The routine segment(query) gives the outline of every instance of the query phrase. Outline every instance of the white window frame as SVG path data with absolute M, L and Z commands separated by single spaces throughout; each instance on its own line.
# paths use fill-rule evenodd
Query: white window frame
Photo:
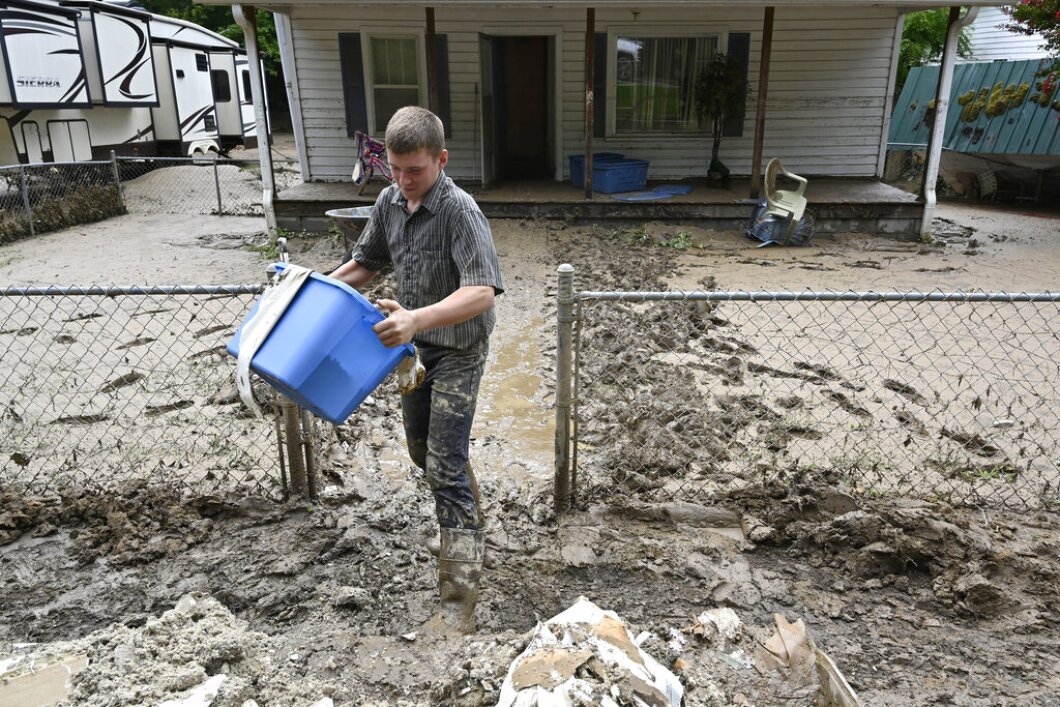
M 418 100 L 418 105 L 427 106 L 427 71 L 425 51 L 425 31 L 421 29 L 412 29 L 405 31 L 395 31 L 394 26 L 363 27 L 361 33 L 362 64 L 364 68 L 366 109 L 370 134 L 382 140 L 382 135 L 376 135 L 374 128 L 377 123 L 376 116 L 375 93 L 376 84 L 371 50 L 372 40 L 376 38 L 407 38 L 411 37 L 415 38 L 417 57 Z
M 607 111 L 606 137 L 637 140 L 642 137 L 632 133 L 617 134 L 617 41 L 620 36 L 631 37 L 662 38 L 717 38 L 717 51 L 724 52 L 727 47 L 729 31 L 727 27 L 713 26 L 702 26 L 692 31 L 688 27 L 662 25 L 658 26 L 642 24 L 638 25 L 617 25 L 608 27 L 606 106 Z M 702 134 L 690 131 L 662 131 L 643 134 L 643 139 L 655 139 L 659 137 L 694 138 L 702 138 Z

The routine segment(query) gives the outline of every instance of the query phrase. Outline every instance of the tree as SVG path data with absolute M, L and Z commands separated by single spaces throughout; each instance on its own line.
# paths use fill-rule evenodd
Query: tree
M 900 48 L 895 91 L 895 101 L 900 94 L 911 68 L 940 61 L 946 38 L 949 22 L 949 8 L 939 8 L 906 14 Z M 968 28 L 964 28 L 959 36 L 957 51 L 959 57 L 966 58 L 970 56 L 971 50 Z
M 1060 0 L 1023 0 L 1018 4 L 1008 6 L 1002 9 L 1012 20 L 1004 26 L 1005 29 L 1027 35 L 1041 34 L 1045 41 L 1045 47 L 1054 60 L 1054 69 L 1060 62 Z
M 719 159 L 720 144 L 723 133 L 724 122 L 730 118 L 743 115 L 747 96 L 747 84 L 745 74 L 745 68 L 737 58 L 723 53 L 715 53 L 699 73 L 695 86 L 695 104 L 697 113 L 701 123 L 709 123 L 712 137 L 711 161 L 708 170 L 708 176 L 719 178 L 727 184 L 729 171 Z
M 242 29 L 233 19 L 229 6 L 208 6 L 193 4 L 193 0 L 138 0 L 144 8 L 153 13 L 187 21 L 194 23 L 245 46 Z M 265 10 L 257 9 L 256 14 L 259 51 L 267 72 L 274 76 L 278 74 L 281 61 L 272 13 Z

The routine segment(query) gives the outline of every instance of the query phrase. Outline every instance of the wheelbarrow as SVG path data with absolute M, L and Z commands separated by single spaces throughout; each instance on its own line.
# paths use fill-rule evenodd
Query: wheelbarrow
M 325 214 L 337 227 L 342 237 L 344 252 L 342 263 L 348 262 L 352 256 L 352 247 L 357 241 L 372 213 L 374 206 L 371 205 L 327 210 Z

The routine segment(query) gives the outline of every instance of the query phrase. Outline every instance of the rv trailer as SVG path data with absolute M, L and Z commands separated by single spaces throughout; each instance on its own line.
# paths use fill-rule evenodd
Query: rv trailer
M 111 153 L 135 156 L 189 156 L 225 153 L 237 145 L 257 146 L 252 100 L 244 86 L 249 86 L 249 69 L 244 51 L 234 42 L 194 24 L 99 0 L 0 0 L 0 119 L 0 164 L 106 159 Z

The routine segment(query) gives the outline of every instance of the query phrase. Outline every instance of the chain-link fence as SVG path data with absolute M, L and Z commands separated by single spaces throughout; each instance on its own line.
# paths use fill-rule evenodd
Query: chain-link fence
M 97 221 L 126 213 L 166 213 L 232 215 L 264 215 L 259 161 L 221 158 L 146 158 L 114 157 L 109 161 L 46 163 L 0 167 L 0 243 L 79 224 Z M 300 180 L 296 161 L 274 161 L 274 175 L 278 191 Z
M 110 489 L 140 480 L 206 492 L 238 485 L 271 495 L 279 493 L 277 419 L 255 419 L 241 403 L 233 383 L 234 362 L 224 348 L 262 288 L 257 286 L 96 288 L 0 288 L 0 485 L 53 491 L 68 487 Z
M 260 163 L 256 160 L 239 160 L 224 158 L 141 158 L 118 157 L 116 161 L 121 180 L 126 205 L 130 213 L 168 213 L 234 215 L 263 215 Z M 278 190 L 300 179 L 295 163 L 276 161 L 273 166 Z
M 114 162 L 72 162 L 68 163 L 34 164 L 0 168 L 0 244 L 30 235 L 55 230 L 69 226 L 97 221 L 125 213 Z
M 637 293 L 565 291 L 561 270 L 557 418 L 557 506 L 620 498 L 703 501 L 751 485 L 809 475 L 841 486 L 852 495 L 893 493 L 954 502 L 1034 508 L 1060 504 L 1060 294 L 1020 295 L 973 293 Z

